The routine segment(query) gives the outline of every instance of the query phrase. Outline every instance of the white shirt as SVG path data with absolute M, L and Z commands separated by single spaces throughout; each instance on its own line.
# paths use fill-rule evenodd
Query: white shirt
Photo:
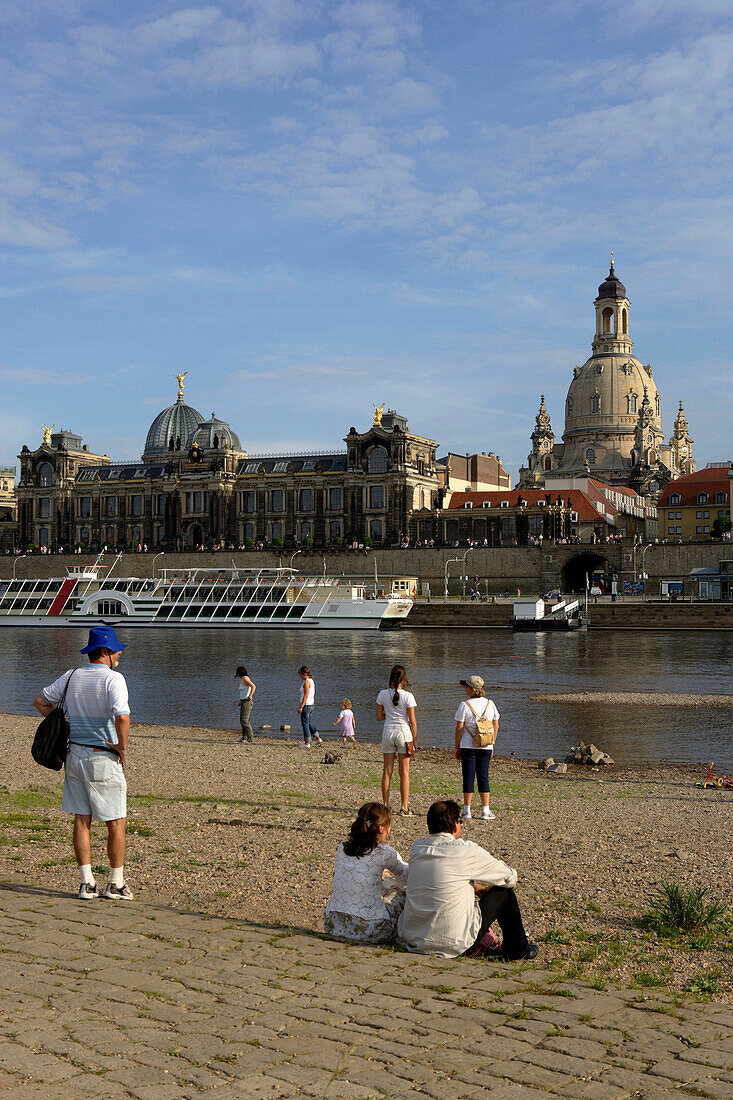
M 114 720 L 117 715 L 130 714 L 127 685 L 123 675 L 104 664 L 92 663 L 66 672 L 50 685 L 42 689 L 41 694 L 45 702 L 55 707 L 61 700 L 69 675 L 73 674 L 66 694 L 65 707 L 70 727 L 70 741 L 77 744 L 100 747 L 107 741 L 116 744 L 118 740 Z
M 315 694 L 315 684 L 313 678 L 307 678 L 302 681 L 302 705 L 305 706 L 314 704 Z
M 455 715 L 455 722 L 464 722 L 464 729 L 459 744 L 459 748 L 474 748 L 473 735 L 476 730 L 476 716 L 498 721 L 500 715 L 492 700 L 476 697 L 469 700 L 465 700 L 460 703 Z M 493 751 L 493 745 L 483 746 L 482 750 Z
M 481 925 L 481 913 L 471 880 L 484 884 L 513 887 L 517 880 L 517 872 L 475 843 L 457 838 L 448 833 L 438 833 L 416 841 L 410 852 L 406 903 L 398 924 L 398 932 L 407 950 L 433 954 L 449 958 L 460 956 L 474 944 Z
M 239 695 L 240 701 L 245 701 L 249 699 L 252 690 L 250 686 L 242 682 L 240 678 Z
M 370 852 L 360 857 L 346 856 L 342 841 L 336 855 L 332 893 L 325 912 L 339 912 L 370 919 L 384 919 L 390 917 L 382 896 L 382 879 L 385 868 L 393 873 L 397 888 L 404 889 L 408 876 L 409 866 L 392 846 L 379 844 Z
M 388 688 L 380 691 L 375 702 L 383 707 L 385 714 L 385 728 L 400 728 L 409 731 L 410 727 L 407 715 L 407 709 L 416 707 L 416 701 L 414 695 L 410 692 L 399 688 L 398 693 L 399 698 L 397 704 L 393 704 L 394 689 Z

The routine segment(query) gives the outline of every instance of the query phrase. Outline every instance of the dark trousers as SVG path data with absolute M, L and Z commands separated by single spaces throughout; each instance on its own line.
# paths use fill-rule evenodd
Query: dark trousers
M 465 954 L 470 953 L 495 921 L 499 924 L 503 935 L 502 956 L 510 959 L 522 959 L 528 950 L 528 939 L 523 925 L 518 902 L 513 888 L 494 886 L 478 897 L 481 914 L 481 926 L 475 943 Z
M 478 788 L 479 794 L 490 792 L 489 775 L 489 767 L 493 754 L 493 748 L 476 749 L 472 748 L 468 749 L 460 748 L 463 783 L 463 794 L 473 793 L 475 782 L 478 778 Z
M 240 723 L 242 731 L 242 740 L 253 742 L 253 731 L 250 719 L 253 703 L 251 699 L 240 700 Z

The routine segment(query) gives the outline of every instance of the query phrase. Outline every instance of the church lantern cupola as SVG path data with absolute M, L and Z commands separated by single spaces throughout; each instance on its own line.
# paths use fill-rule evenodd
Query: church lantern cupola
M 598 288 L 598 294 L 595 300 L 596 322 L 596 330 L 593 345 L 593 352 L 604 354 L 632 353 L 633 344 L 629 336 L 629 317 L 630 305 L 624 285 L 616 275 L 612 252 L 609 274 Z

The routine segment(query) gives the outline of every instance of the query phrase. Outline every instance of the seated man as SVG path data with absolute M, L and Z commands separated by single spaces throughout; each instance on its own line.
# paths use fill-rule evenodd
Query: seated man
M 475 843 L 461 839 L 460 807 L 456 801 L 438 801 L 430 807 L 427 817 L 429 836 L 414 843 L 410 852 L 405 906 L 398 924 L 398 933 L 407 950 L 451 958 L 475 953 L 494 921 L 498 921 L 503 934 L 503 943 L 499 957 L 505 960 L 534 959 L 539 953 L 539 947 L 527 939 L 513 886 L 517 881 L 517 872 Z M 473 883 L 486 883 L 487 888 Z

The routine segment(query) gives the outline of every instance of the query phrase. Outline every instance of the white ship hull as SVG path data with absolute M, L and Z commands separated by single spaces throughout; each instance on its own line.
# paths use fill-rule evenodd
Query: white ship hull
M 296 576 L 292 570 L 166 570 L 162 577 L 152 579 L 104 577 L 101 564 L 94 567 L 69 570 L 65 578 L 50 580 L 11 580 L 0 587 L 0 627 L 89 627 L 109 619 L 124 627 L 153 628 L 376 630 L 397 626 L 410 614 L 412 599 L 380 595 L 367 599 L 365 585 L 338 578 Z

